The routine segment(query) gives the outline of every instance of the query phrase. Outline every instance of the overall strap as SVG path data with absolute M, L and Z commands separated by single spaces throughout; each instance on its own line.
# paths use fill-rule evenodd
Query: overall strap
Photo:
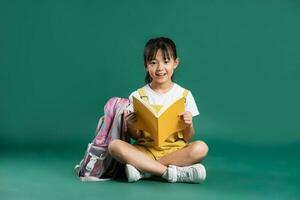
M 148 103 L 149 103 L 148 98 L 148 97 L 145 92 L 144 88 L 139 88 L 138 91 L 139 94 L 141 99 Z
M 182 96 L 186 99 L 189 92 L 190 91 L 185 89 Z
M 187 96 L 189 92 L 189 90 L 185 89 L 182 95 L 184 97 L 185 101 L 185 104 L 187 100 Z
M 141 99 L 144 100 L 144 101 L 149 103 L 148 98 L 148 97 L 145 92 L 144 88 L 139 88 L 138 91 L 139 94 Z M 189 90 L 185 89 L 182 95 L 185 99 L 185 102 L 187 97 L 187 96 L 189 92 Z

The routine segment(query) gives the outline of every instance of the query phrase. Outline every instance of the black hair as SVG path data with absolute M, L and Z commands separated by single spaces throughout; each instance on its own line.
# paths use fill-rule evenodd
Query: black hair
M 158 37 L 148 40 L 148 41 L 145 46 L 144 51 L 144 66 L 147 67 L 147 65 L 151 60 L 155 59 L 156 55 L 158 50 L 161 49 L 162 53 L 163 53 L 164 59 L 168 59 L 173 58 L 174 60 L 177 59 L 176 45 L 175 44 L 171 39 L 164 37 Z M 151 82 L 152 80 L 151 76 L 150 75 L 148 71 L 146 74 L 145 81 L 147 84 Z M 173 82 L 173 75 L 171 78 Z

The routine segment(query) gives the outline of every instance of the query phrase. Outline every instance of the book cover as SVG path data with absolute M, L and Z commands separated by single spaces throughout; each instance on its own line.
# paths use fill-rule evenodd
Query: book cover
M 134 124 L 135 128 L 141 130 L 145 131 L 151 134 L 151 136 L 154 141 L 154 145 L 158 147 L 161 146 L 164 141 L 171 135 L 176 132 L 183 130 L 187 125 L 180 118 L 179 114 L 184 113 L 184 106 L 185 98 L 183 97 L 175 101 L 170 105 L 165 105 L 157 112 L 146 102 L 139 98 L 133 96 L 133 104 L 136 115 L 137 120 Z

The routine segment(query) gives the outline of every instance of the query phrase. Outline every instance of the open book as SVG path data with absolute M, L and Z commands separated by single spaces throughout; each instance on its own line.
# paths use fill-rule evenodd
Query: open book
M 164 141 L 171 135 L 176 132 L 183 130 L 187 126 L 184 122 L 179 115 L 184 112 L 184 104 L 186 98 L 182 97 L 174 102 L 170 105 L 166 105 L 162 107 L 158 113 L 146 102 L 139 98 L 133 96 L 133 104 L 137 119 L 134 125 L 136 129 L 145 131 L 151 134 L 151 136 L 154 141 L 154 145 L 157 147 L 161 146 Z

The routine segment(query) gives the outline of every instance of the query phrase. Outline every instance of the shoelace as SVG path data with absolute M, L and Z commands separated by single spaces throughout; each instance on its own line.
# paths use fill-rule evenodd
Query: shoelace
M 190 179 L 191 177 L 190 168 L 186 167 L 177 167 L 177 181 L 188 182 L 192 179 Z

